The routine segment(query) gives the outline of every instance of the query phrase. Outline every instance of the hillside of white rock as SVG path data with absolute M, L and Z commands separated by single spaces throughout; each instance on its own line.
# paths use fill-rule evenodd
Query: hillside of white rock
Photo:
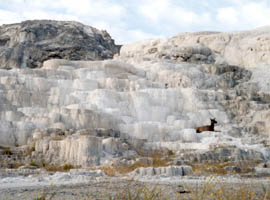
M 69 163 L 75 166 L 84 166 L 101 165 L 112 162 L 134 162 L 141 155 L 141 151 L 169 151 L 175 155 L 174 162 L 232 161 L 237 162 L 244 160 L 264 162 L 270 159 L 269 135 L 270 121 L 270 27 L 265 27 L 257 30 L 227 33 L 205 32 L 181 34 L 170 38 L 144 41 L 126 45 L 121 48 L 120 53 L 111 60 L 99 61 L 70 61 L 57 59 L 45 61 L 40 69 L 21 68 L 8 70 L 0 69 L 0 146 L 18 146 L 22 150 L 35 146 L 31 156 L 55 164 Z M 215 118 L 218 123 L 214 132 L 196 133 L 196 127 L 210 124 L 210 118 Z

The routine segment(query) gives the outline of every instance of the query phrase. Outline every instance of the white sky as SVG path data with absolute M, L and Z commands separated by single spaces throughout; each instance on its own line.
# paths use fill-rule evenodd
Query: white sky
M 0 0 L 0 25 L 4 24 L 20 22 L 25 20 L 34 19 L 74 20 L 101 29 L 106 29 L 118 45 L 151 38 L 176 35 L 181 32 L 207 31 L 222 31 L 245 30 L 270 25 L 270 0 Z

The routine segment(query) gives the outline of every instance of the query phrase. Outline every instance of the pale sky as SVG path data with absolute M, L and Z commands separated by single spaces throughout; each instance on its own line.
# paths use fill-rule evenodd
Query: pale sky
M 159 37 L 172 36 L 182 32 L 207 31 L 223 31 L 244 30 L 253 29 L 258 27 L 270 25 L 270 0 L 0 0 L 0 25 L 20 22 L 25 20 L 40 19 L 67 20 L 78 21 L 84 24 L 92 26 L 99 29 L 106 29 L 118 45 L 146 39 Z

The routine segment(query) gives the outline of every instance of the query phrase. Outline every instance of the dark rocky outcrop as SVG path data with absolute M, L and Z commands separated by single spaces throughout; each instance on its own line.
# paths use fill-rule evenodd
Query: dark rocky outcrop
M 40 20 L 35 20 L 31 21 L 25 21 L 21 23 L 5 25 L 0 26 L 0 68 L 10 69 L 11 68 L 20 68 L 24 67 L 35 68 L 41 67 L 43 62 L 53 58 L 57 58 L 71 60 L 98 60 L 109 59 L 113 57 L 113 55 L 119 52 L 120 46 L 115 44 L 114 41 L 106 31 L 101 31 L 92 27 L 76 22 L 64 21 Z

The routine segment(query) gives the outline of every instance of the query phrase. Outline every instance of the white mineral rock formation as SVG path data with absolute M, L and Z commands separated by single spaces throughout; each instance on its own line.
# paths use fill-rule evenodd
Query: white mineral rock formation
M 210 32 L 183 33 L 173 37 L 164 39 L 139 42 L 133 44 L 125 45 L 121 48 L 120 57 L 144 57 L 150 59 L 154 57 L 166 57 L 174 60 L 187 61 L 196 61 L 201 60 L 209 62 L 215 62 L 216 64 L 227 63 L 234 65 L 246 67 L 256 67 L 260 63 L 270 64 L 270 44 L 269 39 L 270 27 L 268 26 L 257 29 L 248 31 L 229 32 L 231 33 Z
M 36 153 L 42 153 L 46 159 L 46 163 L 53 163 L 57 164 L 64 163 L 69 164 L 71 163 L 76 166 L 82 166 L 99 165 L 99 159 L 102 155 L 102 141 L 100 138 L 91 136 L 85 136 L 83 135 L 78 137 L 70 136 L 62 140 L 48 140 L 50 139 L 37 140 L 35 146 Z
M 175 152 L 185 149 L 207 151 L 214 145 L 223 145 L 234 146 L 244 151 L 251 149 L 262 154 L 265 158 L 269 158 L 269 148 L 264 146 L 260 141 L 265 140 L 269 136 L 270 106 L 270 84 L 269 80 L 270 68 L 269 38 L 270 32 L 269 27 L 253 31 L 232 33 L 215 33 L 207 32 L 188 34 L 183 34 L 167 39 L 146 41 L 123 46 L 119 55 L 112 60 L 100 61 L 79 61 L 53 60 L 46 61 L 41 69 L 22 69 L 0 70 L 0 145 L 22 145 L 27 143 L 34 133 L 40 130 L 52 128 L 64 130 L 95 129 L 101 128 L 115 131 L 120 133 L 122 139 L 145 139 L 145 148 L 166 148 Z M 72 163 L 76 165 L 98 164 L 100 158 L 108 154 L 115 155 L 125 150 L 124 144 L 115 138 L 99 138 L 95 136 L 71 136 L 59 141 L 47 140 L 36 133 L 34 137 L 37 152 L 47 154 L 52 159 L 57 158 L 66 163 Z M 209 124 L 213 116 L 218 122 L 215 132 L 196 133 L 195 127 Z

